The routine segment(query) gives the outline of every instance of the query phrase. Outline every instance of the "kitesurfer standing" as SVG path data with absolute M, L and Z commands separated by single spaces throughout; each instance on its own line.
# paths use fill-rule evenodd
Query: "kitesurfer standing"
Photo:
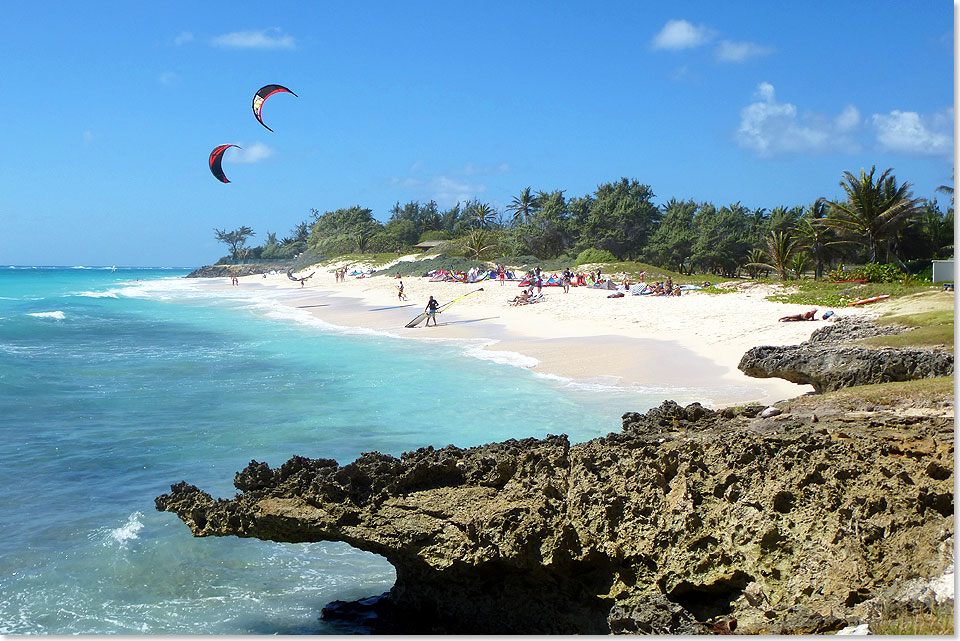
M 404 291 L 404 286 L 401 279 L 401 281 L 399 281 L 399 285 L 397 286 L 398 292 L 398 300 L 407 300 L 406 294 L 405 296 Z
M 437 300 L 431 295 L 424 311 L 428 314 L 425 326 L 430 326 L 430 320 L 433 319 L 433 325 L 436 326 L 437 325 L 436 318 L 436 314 L 438 310 L 439 304 Z

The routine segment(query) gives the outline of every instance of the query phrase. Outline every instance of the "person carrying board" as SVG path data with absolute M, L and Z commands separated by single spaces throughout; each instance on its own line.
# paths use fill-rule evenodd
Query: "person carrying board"
M 436 316 L 439 306 L 438 301 L 431 295 L 424 311 L 427 315 L 426 324 L 425 326 L 430 326 L 430 320 L 433 319 L 433 325 L 436 326 L 437 325 Z

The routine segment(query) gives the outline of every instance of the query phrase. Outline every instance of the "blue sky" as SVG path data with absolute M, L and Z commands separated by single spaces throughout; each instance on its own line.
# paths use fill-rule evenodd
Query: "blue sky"
M 7 96 L 0 106 L 0 264 L 208 265 L 227 251 L 213 239 L 213 228 L 253 227 L 257 245 L 270 230 L 283 236 L 311 213 L 362 204 L 384 221 L 395 202 L 436 200 L 442 208 L 476 197 L 501 209 L 525 187 L 582 197 L 602 183 L 628 176 L 651 186 L 659 204 L 673 198 L 761 207 L 805 205 L 820 197 L 839 198 L 842 172 L 889 168 L 920 197 L 935 198 L 937 185 L 952 184 L 954 137 L 953 5 L 946 2 L 648 2 L 419 1 L 377 2 L 14 2 L 3 0 L 0 28 L 0 57 Z M 263 107 L 266 130 L 253 119 L 251 100 L 258 87 L 274 82 L 299 95 L 275 94 Z M 222 143 L 240 144 L 226 153 L 223 168 L 231 184 L 216 181 L 207 168 L 207 154 Z

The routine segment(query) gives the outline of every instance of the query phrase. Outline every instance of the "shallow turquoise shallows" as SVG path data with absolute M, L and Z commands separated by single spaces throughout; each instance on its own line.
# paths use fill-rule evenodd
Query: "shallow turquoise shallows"
M 153 498 L 183 479 L 219 496 L 233 496 L 232 477 L 253 459 L 277 466 L 295 454 L 351 462 L 365 450 L 395 455 L 427 445 L 468 447 L 492 441 L 566 433 L 575 443 L 618 430 L 622 413 L 658 404 L 663 396 L 641 390 L 618 390 L 537 375 L 521 367 L 475 358 L 475 344 L 424 342 L 330 327 L 283 303 L 284 291 L 213 291 L 175 269 L 0 268 L 0 541 L 0 634 L 328 634 L 355 632 L 319 621 L 320 609 L 332 600 L 351 600 L 382 593 L 392 586 L 395 571 L 383 558 L 334 543 L 290 544 L 235 539 L 195 539 L 173 514 L 155 512 Z

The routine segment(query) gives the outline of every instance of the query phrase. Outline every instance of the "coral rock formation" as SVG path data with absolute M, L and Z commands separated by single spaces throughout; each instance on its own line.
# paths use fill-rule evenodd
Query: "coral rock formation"
M 810 384 L 819 392 L 829 391 L 851 386 L 904 381 L 953 375 L 953 353 L 942 349 L 894 348 L 871 348 L 843 343 L 853 340 L 878 335 L 901 333 L 905 329 L 897 326 L 877 326 L 861 319 L 841 319 L 814 332 L 809 340 L 799 345 L 778 347 L 770 346 L 754 347 L 745 353 L 737 367 L 747 375 L 758 378 L 778 377 L 799 384 Z
M 396 567 L 397 581 L 387 598 L 404 616 L 404 631 L 517 634 L 639 632 L 666 634 L 713 633 L 736 629 L 736 633 L 817 633 L 840 629 L 854 621 L 866 601 L 890 597 L 907 579 L 936 577 L 950 564 L 941 547 L 953 536 L 953 414 L 907 416 L 883 410 L 852 416 L 781 404 L 782 414 L 762 419 L 760 406 L 718 411 L 666 402 L 644 414 L 625 413 L 622 432 L 572 446 L 564 436 L 510 441 L 473 448 L 422 449 L 396 457 L 370 452 L 344 467 L 331 460 L 294 457 L 275 470 L 255 461 L 236 476 L 237 497 L 219 500 L 184 482 L 156 500 L 157 510 L 175 512 L 196 536 L 238 536 L 280 541 L 340 541 L 383 556 Z

